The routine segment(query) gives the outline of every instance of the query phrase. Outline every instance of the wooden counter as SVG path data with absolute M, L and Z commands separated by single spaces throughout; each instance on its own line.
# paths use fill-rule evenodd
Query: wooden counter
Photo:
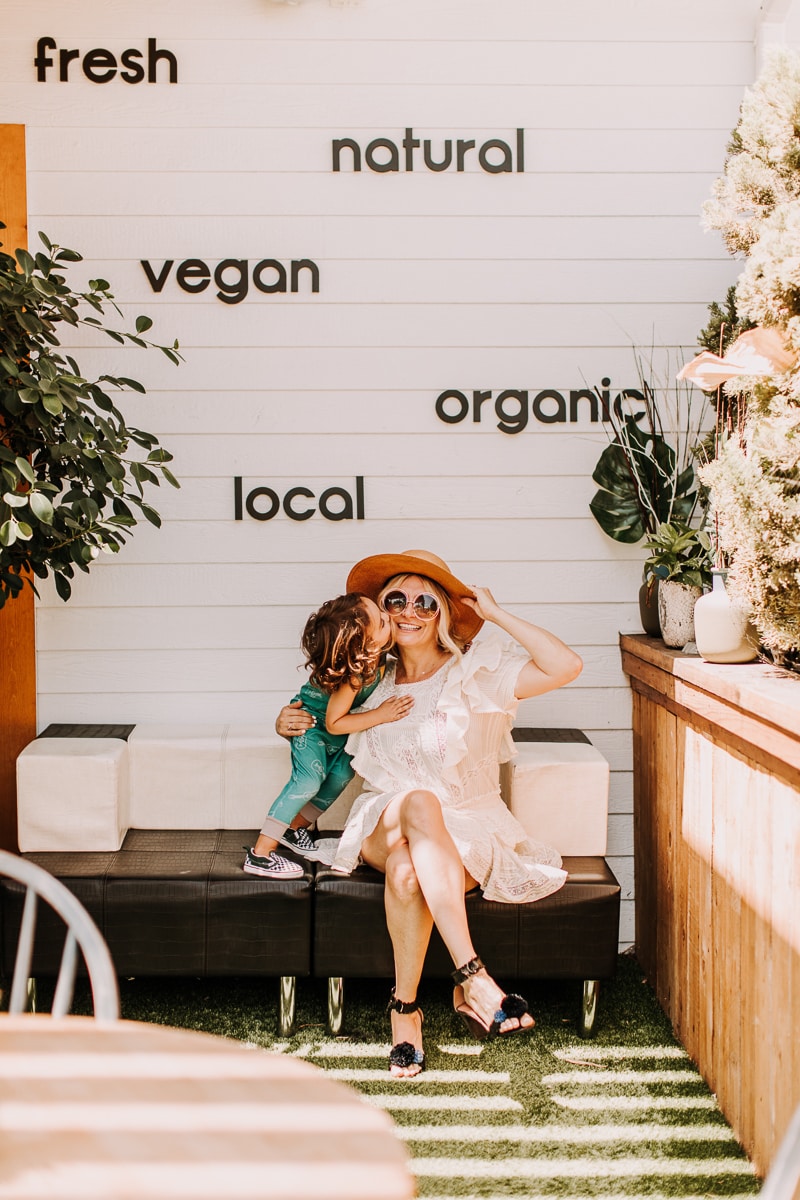
M 764 664 L 714 665 L 666 648 L 658 638 L 621 635 L 622 662 L 633 689 L 634 783 L 634 832 L 637 956 L 674 1028 L 718 1098 L 722 1110 L 760 1173 L 764 1173 L 800 1099 L 800 676 Z

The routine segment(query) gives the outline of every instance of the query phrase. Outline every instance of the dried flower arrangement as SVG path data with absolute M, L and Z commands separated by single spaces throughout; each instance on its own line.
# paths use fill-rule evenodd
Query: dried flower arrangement
M 707 228 L 720 231 L 730 252 L 746 256 L 745 267 L 736 285 L 735 310 L 738 320 L 759 328 L 738 338 L 740 352 L 745 339 L 771 340 L 776 352 L 735 361 L 728 380 L 717 379 L 729 401 L 735 400 L 738 418 L 733 428 L 720 429 L 716 457 L 699 472 L 708 489 L 721 552 L 727 557 L 729 589 L 750 607 L 763 644 L 780 664 L 800 669 L 800 54 L 781 48 L 773 52 L 760 78 L 745 96 L 724 171 L 703 211 Z M 719 349 L 735 359 L 734 346 Z

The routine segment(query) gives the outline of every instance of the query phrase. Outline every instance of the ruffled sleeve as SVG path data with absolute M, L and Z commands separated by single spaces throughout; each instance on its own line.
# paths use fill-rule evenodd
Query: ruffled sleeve
M 517 753 L 510 734 L 518 704 L 514 693 L 519 674 L 529 659 L 511 640 L 497 633 L 491 633 L 479 640 L 450 668 L 437 708 L 447 714 L 447 746 L 444 759 L 445 768 L 456 765 L 467 754 L 466 735 L 473 714 L 502 713 L 507 716 L 507 726 L 500 750 L 500 762 L 507 761 Z

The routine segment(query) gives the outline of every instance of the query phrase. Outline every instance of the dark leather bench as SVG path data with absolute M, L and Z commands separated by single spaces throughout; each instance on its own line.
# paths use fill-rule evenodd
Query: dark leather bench
M 280 979 L 280 1031 L 287 1036 L 293 1028 L 297 977 L 328 978 L 328 1023 L 332 1034 L 342 1031 L 344 978 L 393 978 L 394 970 L 383 905 L 384 877 L 363 865 L 347 877 L 303 860 L 303 878 L 276 882 L 242 872 L 243 846 L 252 844 L 256 835 L 253 829 L 162 830 L 130 828 L 119 851 L 37 851 L 25 855 L 64 882 L 85 905 L 105 937 L 120 976 L 248 976 Z M 467 897 L 473 942 L 507 986 L 528 978 L 583 981 L 578 1029 L 586 1037 L 594 1030 L 599 981 L 613 975 L 618 949 L 620 887 L 603 856 L 563 858 L 570 877 L 560 891 L 533 904 L 513 905 L 486 901 L 479 892 Z M 0 880 L 0 973 L 11 975 L 21 913 L 22 891 L 9 881 Z M 53 915 L 43 912 L 32 973 L 43 976 L 56 974 L 62 940 Z M 131 727 L 50 726 L 42 736 L 126 737 Z M 435 931 L 423 969 L 427 977 L 448 977 L 453 965 Z M 519 740 L 589 741 L 580 731 L 518 731 Z

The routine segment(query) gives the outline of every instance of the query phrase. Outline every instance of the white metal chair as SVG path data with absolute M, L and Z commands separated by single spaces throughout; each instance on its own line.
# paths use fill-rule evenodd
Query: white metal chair
M 781 1141 L 759 1195 L 759 1200 L 791 1200 L 800 1193 L 800 1106 L 798 1106 Z
M 92 918 L 81 903 L 67 887 L 41 867 L 23 858 L 5 851 L 0 851 L 0 874 L 16 881 L 26 888 L 8 1008 L 9 1015 L 23 1013 L 28 1006 L 28 987 L 31 971 L 39 898 L 43 899 L 58 915 L 67 927 L 51 1012 L 53 1018 L 68 1014 L 72 1003 L 77 966 L 78 947 L 82 953 L 88 974 L 93 998 L 94 1015 L 97 1020 L 107 1022 L 119 1020 L 120 1008 L 118 984 L 113 962 L 107 944 Z

